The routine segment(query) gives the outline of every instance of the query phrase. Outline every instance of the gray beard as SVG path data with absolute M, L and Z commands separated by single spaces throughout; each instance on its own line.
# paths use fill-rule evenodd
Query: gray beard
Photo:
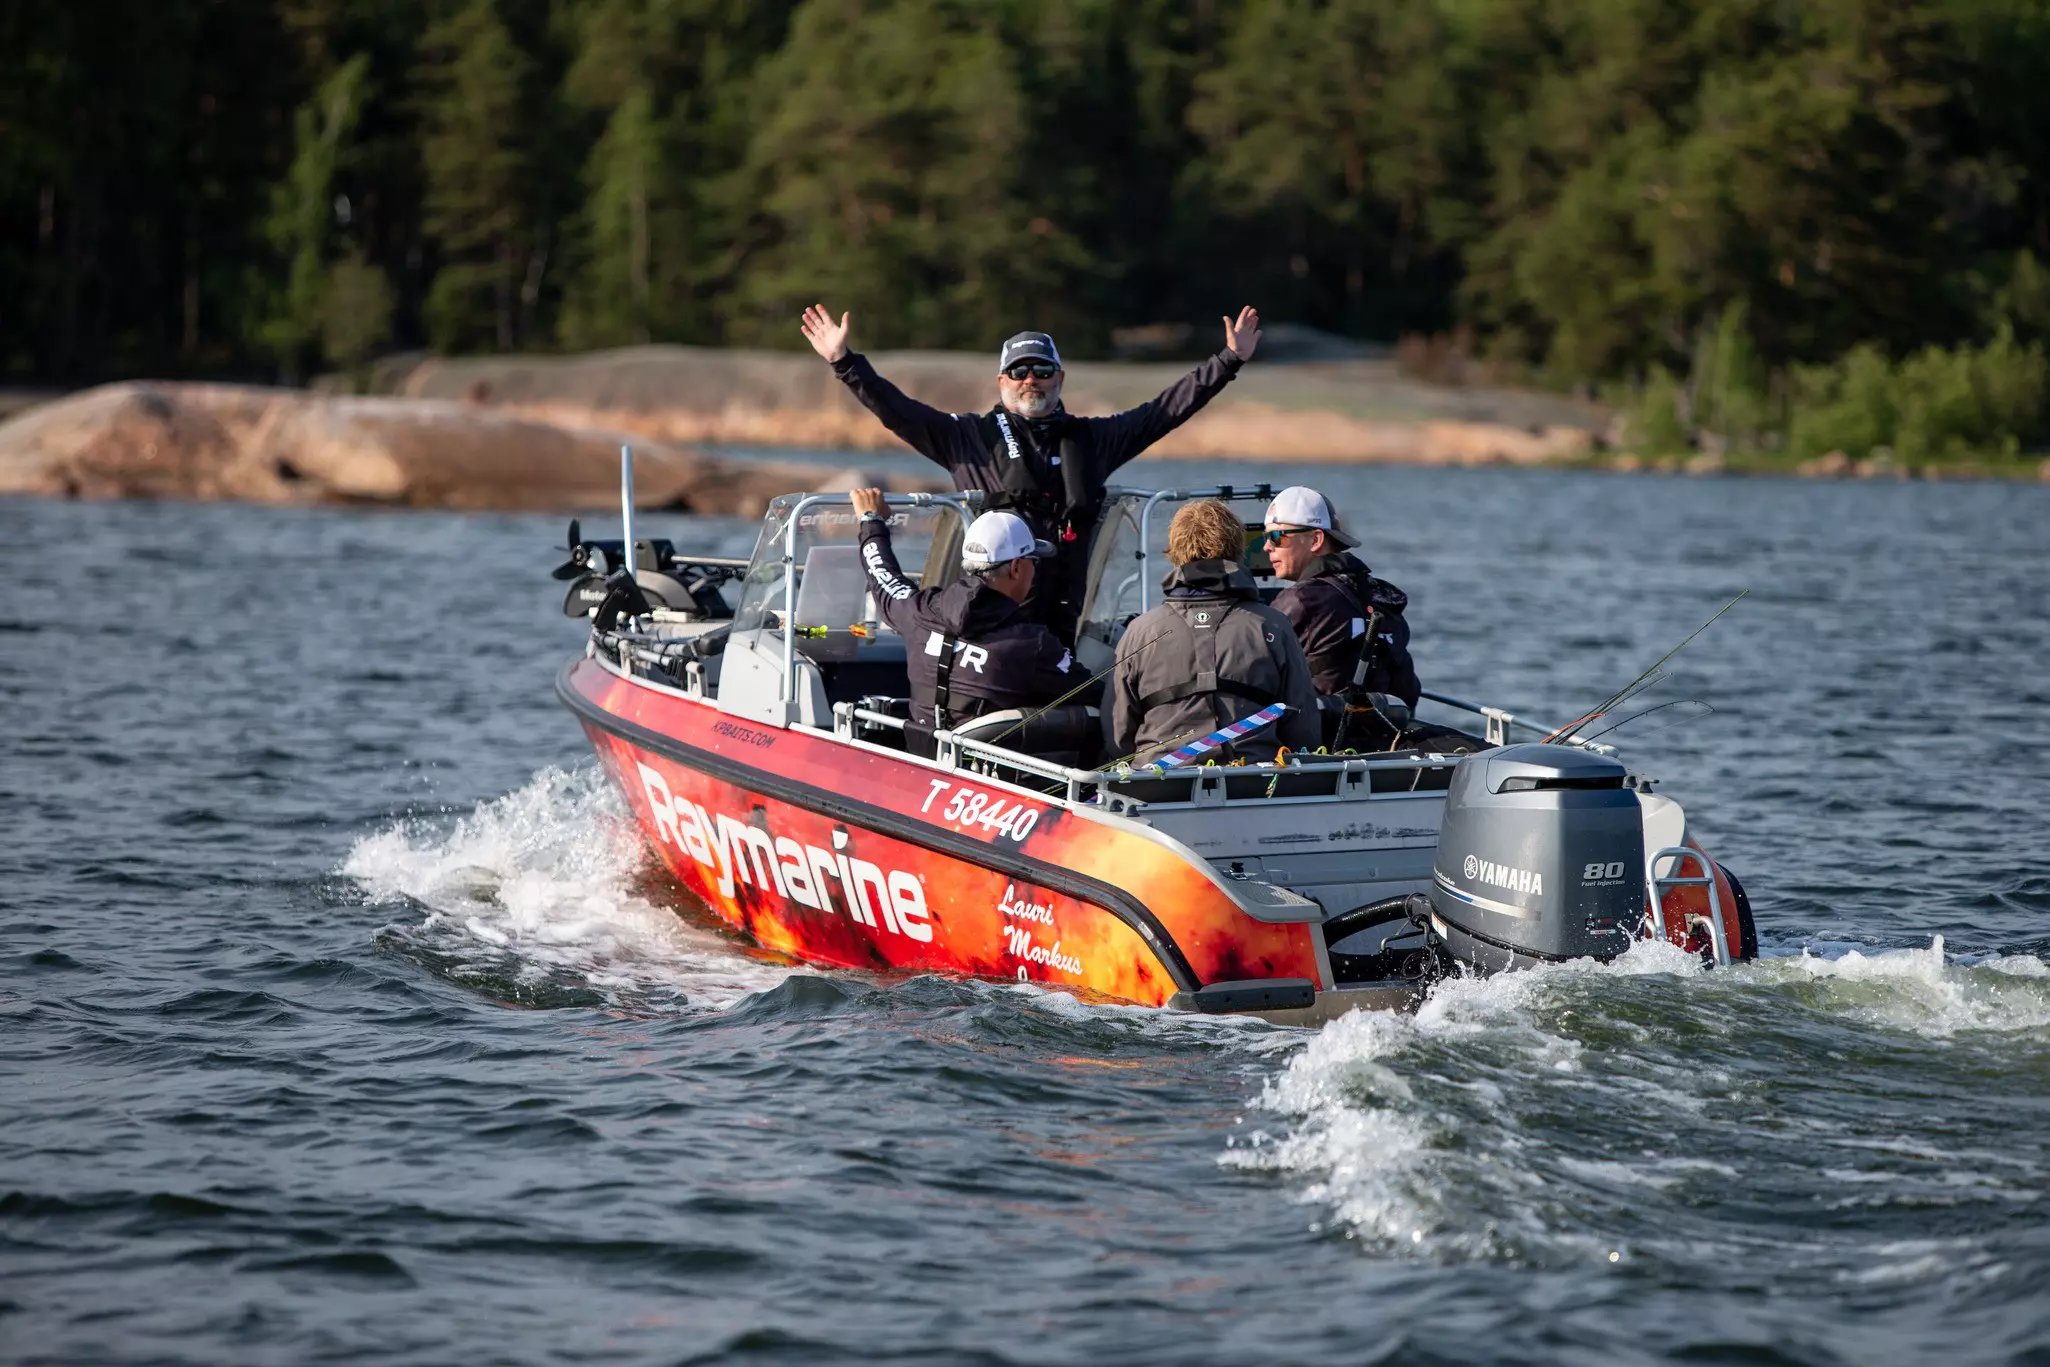
M 1052 416 L 1059 409 L 1061 401 L 1060 390 L 1056 389 L 1035 395 L 1021 395 L 1006 405 L 1014 413 L 1027 420 L 1037 420 Z

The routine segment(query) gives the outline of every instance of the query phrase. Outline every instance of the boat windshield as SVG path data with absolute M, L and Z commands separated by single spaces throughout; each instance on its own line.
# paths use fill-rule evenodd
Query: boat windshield
M 859 554 L 858 522 L 845 494 L 820 495 L 794 494 L 776 498 L 767 511 L 743 586 L 734 631 L 780 630 L 793 592 L 796 624 L 803 639 L 825 641 L 856 637 L 848 628 L 862 625 L 870 637 L 889 631 L 879 620 Z M 928 576 L 945 575 L 957 559 L 961 525 L 959 509 L 951 502 L 912 503 L 892 498 L 889 508 L 892 547 L 908 579 L 922 585 Z
M 1261 517 L 1273 491 L 1263 485 L 1250 490 L 1219 487 L 1154 492 L 1131 489 L 1109 490 L 1093 554 L 1088 603 L 1080 634 L 1114 646 L 1126 623 L 1160 601 L 1160 583 L 1171 567 L 1166 555 L 1168 530 L 1176 511 L 1186 502 L 1204 498 L 1224 498 L 1248 528 L 1244 562 L 1257 580 L 1269 580 L 1272 572 L 1260 543 Z

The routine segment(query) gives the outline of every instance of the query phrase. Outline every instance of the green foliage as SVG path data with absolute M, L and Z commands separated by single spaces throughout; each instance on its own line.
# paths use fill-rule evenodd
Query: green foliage
M 435 347 L 457 350 L 486 343 L 511 351 L 518 336 L 518 293 L 530 246 L 525 240 L 529 143 L 523 85 L 532 64 L 501 20 L 494 0 L 468 0 L 425 34 L 420 155 L 425 184 L 422 229 L 439 250 L 438 269 L 424 304 L 428 333 Z
M 334 203 L 338 177 L 367 96 L 369 59 L 358 54 L 333 72 L 294 116 L 295 152 L 284 179 L 275 187 L 265 234 L 275 254 L 284 264 L 284 279 L 258 329 L 263 344 L 278 358 L 288 374 L 296 371 L 304 352 L 320 333 L 328 288 L 327 272 L 336 235 Z
M 657 221 L 664 216 L 660 139 L 649 91 L 636 85 L 622 99 L 595 148 L 585 173 L 589 189 L 584 225 L 589 256 L 565 306 L 560 332 L 564 344 L 575 349 L 651 341 L 659 312 L 655 297 Z M 664 232 L 665 247 L 674 242 L 674 233 Z M 662 264 L 672 263 L 666 251 Z
M 360 370 L 390 335 L 394 308 L 393 290 L 384 272 L 364 259 L 360 251 L 353 251 L 336 262 L 328 273 L 319 316 L 319 335 L 323 351 L 330 360 L 350 370 Z
M 1274 317 L 1376 338 L 1455 333 L 1513 372 L 1630 392 L 1628 425 L 1645 450 L 1894 451 L 1918 461 L 2045 441 L 2041 348 L 2050 344 L 2050 0 L 975 0 L 91 0 L 80 5 L 17 5 L 0 23 L 10 60 L 0 99 L 0 372 L 53 381 L 166 369 L 198 373 L 356 363 L 376 346 L 508 351 L 673 341 L 798 346 L 794 314 L 813 300 L 857 313 L 862 345 L 985 346 L 1023 325 L 1051 328 L 1084 357 L 1123 324 L 1206 320 L 1250 300 Z
M 1898 421 L 1894 369 L 1879 348 L 1863 343 L 1832 364 L 1796 367 L 1793 376 L 1797 402 L 1789 431 L 1789 449 L 1795 455 L 1812 457 L 1837 450 L 1859 459 L 1889 444 Z
M 1466 225 L 1453 177 L 1470 159 L 1471 125 L 1461 106 L 1468 80 L 1458 30 L 1438 0 L 1255 0 L 1247 9 L 1218 66 L 1198 78 L 1189 118 L 1211 150 L 1200 170 L 1226 215 L 1262 215 L 1281 225 L 1296 254 L 1337 263 L 1347 322 L 1356 328 L 1377 322 L 1367 304 L 1370 277 L 1399 278 L 1438 250 L 1434 243 L 1458 241 Z
M 1766 432 L 1770 419 L 1767 392 L 1769 378 L 1749 334 L 1746 305 L 1739 302 L 1727 305 L 1712 329 L 1704 329 L 1697 344 L 1691 376 L 1692 406 L 1702 431 L 1713 434 L 1723 450 L 1756 447 Z
M 1836 363 L 1795 369 L 1797 403 L 1789 431 L 1789 447 L 1796 455 L 1815 456 L 1837 449 L 1857 459 L 1883 448 L 1913 464 L 1985 454 L 2013 455 L 2021 445 L 2050 438 L 2050 366 L 2040 341 L 2021 344 L 2006 326 L 1985 347 L 1925 348 L 1894 365 L 1874 346 L 1858 346 Z
M 1693 430 L 1689 420 L 1686 390 L 1679 380 L 1662 365 L 1654 365 L 1641 388 L 1624 407 L 1624 442 L 1635 452 L 1650 455 L 1667 455 L 1687 451 L 1692 445 Z
M 759 243 L 724 308 L 729 334 L 740 341 L 789 343 L 796 313 L 817 298 L 859 313 L 870 344 L 986 345 L 1023 325 L 1057 327 L 1066 319 L 1069 289 L 1092 263 L 1086 248 L 1035 190 L 1048 167 L 994 10 L 973 0 L 903 0 L 862 9 L 840 0 L 810 0 L 797 14 L 787 45 L 763 69 L 752 93 L 761 121 L 728 192 L 753 207 L 741 232 Z
M 2039 263 L 2033 253 L 2025 249 L 2015 254 L 2006 280 L 1994 296 L 1993 316 L 1996 326 L 2003 324 L 2025 338 L 2050 338 L 2050 269 Z

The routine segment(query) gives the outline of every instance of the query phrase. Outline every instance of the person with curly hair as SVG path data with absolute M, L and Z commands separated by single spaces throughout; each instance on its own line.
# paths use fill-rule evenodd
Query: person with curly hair
M 1219 759 L 1273 760 L 1279 746 L 1307 750 L 1321 743 L 1321 724 L 1309 667 L 1289 619 L 1263 603 L 1243 562 L 1245 527 L 1223 502 L 1208 498 L 1188 503 L 1177 512 L 1169 529 L 1168 557 L 1173 567 L 1163 581 L 1164 601 L 1133 621 L 1120 639 L 1103 714 L 1111 754 L 1144 756 L 1197 739 L 1280 701 L 1289 709 L 1274 727 L 1224 747 Z

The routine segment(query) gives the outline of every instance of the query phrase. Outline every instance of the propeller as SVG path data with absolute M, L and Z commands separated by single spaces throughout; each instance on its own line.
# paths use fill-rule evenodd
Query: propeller
M 567 543 L 570 554 L 570 560 L 552 571 L 552 577 L 558 580 L 568 580 L 576 578 L 587 572 L 589 567 L 589 552 L 581 539 L 580 520 L 573 518 L 569 523 Z

